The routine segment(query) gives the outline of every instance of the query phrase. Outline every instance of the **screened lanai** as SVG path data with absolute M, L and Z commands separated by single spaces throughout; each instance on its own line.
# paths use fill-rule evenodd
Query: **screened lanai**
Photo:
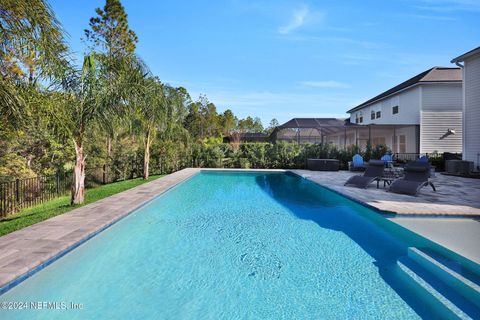
M 385 145 L 394 153 L 418 153 L 420 141 L 419 138 L 419 129 L 418 125 L 379 125 L 375 124 L 365 125 L 351 123 L 349 119 L 323 118 L 295 118 L 277 127 L 273 132 L 270 138 L 273 142 L 284 141 L 302 143 L 327 143 L 332 144 L 340 148 L 346 148 L 349 146 L 355 145 L 364 151 L 370 139 L 372 147 L 380 144 Z

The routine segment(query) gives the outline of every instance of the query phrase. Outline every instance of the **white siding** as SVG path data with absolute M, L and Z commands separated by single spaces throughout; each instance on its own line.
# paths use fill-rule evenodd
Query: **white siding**
M 420 124 L 420 119 L 419 115 L 420 109 L 420 90 L 418 86 L 416 86 L 400 92 L 378 102 L 351 113 L 350 122 L 355 123 L 356 115 L 362 113 L 363 117 L 363 125 L 370 124 Z M 381 110 L 381 117 L 378 119 L 371 120 L 371 112 L 372 110 L 376 112 Z M 399 106 L 399 114 L 392 114 L 392 108 L 397 105 Z
M 462 153 L 462 111 L 422 111 L 421 115 L 420 136 L 420 153 L 427 153 L 438 152 L 440 153 L 447 152 Z M 455 134 L 446 135 L 448 129 L 455 130 Z
M 474 161 L 476 169 L 480 164 L 478 161 L 478 154 L 480 154 L 480 53 L 467 59 L 464 64 L 465 101 L 464 112 L 465 117 L 464 122 L 465 139 L 464 140 L 463 156 L 465 160 Z
M 434 84 L 422 84 L 422 111 L 462 111 L 463 100 L 462 97 L 462 83 L 436 83 Z

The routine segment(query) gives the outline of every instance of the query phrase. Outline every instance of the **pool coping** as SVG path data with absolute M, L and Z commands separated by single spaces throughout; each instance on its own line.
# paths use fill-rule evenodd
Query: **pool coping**
M 0 237 L 0 296 L 36 273 L 54 262 L 116 223 L 165 193 L 201 172 L 266 172 L 289 173 L 314 183 L 324 188 L 372 210 L 389 220 L 395 222 L 391 218 L 397 216 L 406 216 L 383 210 L 322 184 L 291 170 L 283 169 L 219 169 L 187 168 L 158 179 L 71 211 L 65 214 L 46 220 L 25 228 Z M 52 249 L 48 252 L 43 251 L 37 244 L 38 239 L 26 239 L 30 231 L 37 233 L 44 225 L 47 230 L 47 238 L 53 233 L 49 230 L 49 223 L 55 220 L 61 220 L 61 217 L 74 217 L 76 213 L 83 219 L 82 215 L 95 215 L 100 210 L 103 215 L 106 210 L 117 210 L 123 209 L 122 213 L 114 214 L 105 221 L 101 218 L 93 221 L 98 223 L 92 229 L 84 231 L 73 240 L 69 241 L 67 245 Z M 21 245 L 17 252 L 8 254 L 2 253 L 2 249 L 9 249 L 9 244 L 14 244 L 15 240 L 22 242 L 29 240 L 22 250 Z M 18 255 L 23 255 L 25 259 L 19 261 L 24 265 L 6 272 L 3 267 L 18 262 Z M 469 260 L 470 259 L 434 240 L 429 240 Z M 425 238 L 430 239 L 420 233 L 400 224 L 394 223 Z M 44 256 L 33 261 L 27 258 L 31 254 Z M 1 263 L 5 256 L 10 259 L 9 263 Z M 120 209 L 121 201 L 125 202 L 125 206 Z M 136 196 L 133 200 L 128 195 Z M 29 246 L 38 247 L 33 250 Z

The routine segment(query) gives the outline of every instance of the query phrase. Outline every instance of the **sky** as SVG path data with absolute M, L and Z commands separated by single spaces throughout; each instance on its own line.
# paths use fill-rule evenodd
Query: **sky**
M 455 67 L 449 62 L 455 57 L 480 45 L 480 0 L 358 0 L 288 1 L 283 0 L 257 1 L 225 0 L 221 1 L 167 1 L 123 0 L 130 26 L 138 35 L 137 53 L 163 82 L 187 88 L 193 99 L 204 93 L 220 112 L 230 108 L 238 117 L 258 116 L 266 126 L 273 117 L 282 123 L 294 117 L 346 117 L 347 110 L 407 79 L 434 66 Z M 104 6 L 106 0 L 51 0 L 50 4 L 68 34 L 68 41 L 77 56 L 81 57 L 85 51 L 85 44 L 80 40 L 91 16 L 95 15 L 95 8 Z

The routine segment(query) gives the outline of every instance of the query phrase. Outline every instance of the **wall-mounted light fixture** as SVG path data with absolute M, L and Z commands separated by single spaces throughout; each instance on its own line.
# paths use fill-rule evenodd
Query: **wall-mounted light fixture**
M 451 135 L 454 135 L 456 133 L 455 129 L 452 129 L 448 128 L 446 133 L 444 134 L 442 134 L 444 135 L 440 137 L 440 140 L 445 138 Z

